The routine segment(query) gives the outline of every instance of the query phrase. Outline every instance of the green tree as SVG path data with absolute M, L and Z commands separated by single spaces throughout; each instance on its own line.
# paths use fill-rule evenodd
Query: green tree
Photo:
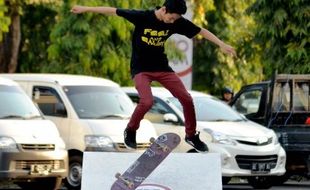
M 251 16 L 247 15 L 245 11 L 255 0 L 245 0 L 235 1 L 217 0 L 206 10 L 205 19 L 206 21 L 203 26 L 218 36 L 219 38 L 235 47 L 238 54 L 238 58 L 233 58 L 225 55 L 217 48 L 209 42 L 203 39 L 195 40 L 194 55 L 194 61 L 193 70 L 194 74 L 193 81 L 193 87 L 198 90 L 208 91 L 209 93 L 218 95 L 224 86 L 229 86 L 236 90 L 240 89 L 243 84 L 254 82 L 263 78 L 262 67 L 259 54 L 260 46 L 253 44 L 254 34 L 256 27 L 255 23 Z
M 109 6 L 127 8 L 134 8 L 155 7 L 155 5 L 159 5 L 162 1 L 145 1 L 141 0 L 121 1 L 97 0 L 91 1 L 66 1 L 59 13 L 59 19 L 57 24 L 51 34 L 51 44 L 48 49 L 48 56 L 50 64 L 45 67 L 43 71 L 82 74 L 105 77 L 124 85 L 129 85 L 131 82 L 130 77 L 129 66 L 131 51 L 131 33 L 133 29 L 133 25 L 124 19 L 119 17 L 105 16 L 99 14 L 87 13 L 79 15 L 74 15 L 69 11 L 74 4 L 78 4 L 90 6 Z
M 0 44 L 0 72 L 15 72 L 17 65 L 18 53 L 20 42 L 21 37 L 20 30 L 20 13 L 21 15 L 20 6 L 20 1 L 16 0 L 12 0 L 12 1 L 5 0 L 5 7 L 3 8 L 7 9 L 4 19 L 9 18 L 10 21 L 8 30 L 6 30 L 7 32 L 3 34 L 3 39 Z M 6 28 L 7 26 L 8 25 L 4 26 Z
M 51 34 L 51 44 L 48 49 L 49 61 L 51 62 L 41 70 L 47 72 L 61 72 L 65 73 L 82 74 L 105 77 L 124 85 L 128 85 L 132 84 L 129 66 L 131 54 L 131 36 L 133 29 L 133 25 L 124 19 L 119 17 L 104 16 L 99 14 L 87 13 L 80 15 L 75 15 L 69 12 L 72 6 L 76 4 L 91 6 L 107 6 L 136 9 L 152 9 L 162 4 L 164 0 L 154 0 L 150 1 L 140 0 L 121 1 L 99 0 L 91 1 L 66 1 L 59 13 L 59 19 Z M 168 57 L 171 59 L 181 59 L 184 57 L 180 50 L 175 49 L 175 44 L 170 42 L 166 44 Z
M 264 71 L 269 78 L 276 70 L 280 73 L 310 73 L 310 34 L 309 36 L 310 29 L 310 5 L 308 0 L 289 0 L 291 1 L 283 0 L 256 0 L 254 4 L 248 10 L 253 16 L 258 24 L 256 32 L 256 38 L 255 42 L 260 46 L 262 46 L 262 62 L 264 65 Z
M 3 38 L 3 34 L 8 32 L 9 31 L 10 19 L 9 17 L 4 14 L 8 11 L 8 9 L 6 5 L 5 7 L 4 0 L 0 0 L 0 42 L 2 42 Z
M 21 17 L 23 14 L 23 8 L 28 5 L 49 4 L 57 4 L 61 3 L 61 0 L 4 0 L 4 5 L 2 0 L 0 0 L 0 22 L 4 22 L 3 26 L 1 25 L 0 35 L 3 40 L 0 40 L 0 72 L 7 72 L 11 73 L 16 71 L 18 64 L 20 45 L 22 40 L 21 31 Z M 7 32 L 3 34 L 2 35 L 2 31 Z
M 56 18 L 57 14 L 56 8 L 59 7 L 52 4 L 37 4 L 35 5 L 31 4 L 23 7 L 23 14 L 21 18 L 21 30 L 22 36 L 21 45 L 18 62 L 19 62 L 17 71 L 25 73 L 33 72 L 40 73 L 46 65 L 50 64 L 47 59 L 47 49 L 50 44 L 49 38 L 51 31 L 54 26 L 56 22 Z

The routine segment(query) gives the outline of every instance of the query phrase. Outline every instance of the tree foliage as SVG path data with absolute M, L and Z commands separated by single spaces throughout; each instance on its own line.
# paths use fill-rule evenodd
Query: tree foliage
M 98 14 L 88 13 L 76 16 L 69 11 L 74 4 L 93 6 L 111 6 L 138 9 L 150 9 L 162 4 L 164 0 L 88 0 L 0 0 L 0 72 L 14 72 L 18 62 L 19 63 L 18 72 L 49 72 L 82 74 L 98 76 L 109 78 L 123 85 L 131 84 L 129 66 L 131 51 L 131 33 L 134 26 L 121 17 L 109 17 Z M 307 0 L 293 0 L 289 1 L 281 0 L 242 0 L 238 1 L 222 0 L 186 0 L 194 13 L 193 21 L 199 26 L 207 28 L 221 39 L 235 47 L 238 53 L 238 60 L 224 55 L 211 43 L 199 37 L 194 39 L 193 89 L 207 91 L 213 94 L 218 94 L 220 89 L 224 86 L 229 86 L 236 90 L 242 85 L 267 78 L 276 70 L 280 72 L 299 73 L 309 73 L 309 13 L 309 4 Z M 172 48 L 174 44 L 169 42 L 167 50 L 169 59 L 182 58 L 182 54 Z
M 258 45 L 262 46 L 262 57 L 261 61 L 264 65 L 264 69 L 267 76 L 270 76 L 276 70 L 280 73 L 310 73 L 310 57 L 309 59 L 310 51 L 310 5 L 308 0 L 292 0 L 288 1 L 284 0 L 257 0 L 248 10 L 255 19 L 257 24 L 256 37 L 256 41 Z
M 20 58 L 19 50 L 21 49 L 20 46 L 22 42 L 23 44 L 23 40 L 21 32 L 22 25 L 25 27 L 21 22 L 21 18 L 23 14 L 24 9 L 27 9 L 27 6 L 32 5 L 43 5 L 47 4 L 52 7 L 55 5 L 60 5 L 62 1 L 60 0 L 4 0 L 6 1 L 0 0 L 0 21 L 1 25 L 0 34 L 0 72 L 16 72 L 18 65 L 18 61 Z M 40 30 L 44 31 L 44 26 Z
M 162 2 L 160 1 L 145 1 L 141 0 L 121 1 L 98 0 L 87 1 L 65 2 L 59 14 L 59 19 L 57 24 L 51 34 L 51 44 L 48 50 L 48 57 L 51 63 L 45 69 L 50 72 L 58 72 L 82 74 L 105 77 L 113 80 L 123 85 L 127 85 L 131 83 L 130 77 L 129 66 L 131 51 L 131 33 L 134 26 L 124 19 L 118 17 L 104 16 L 99 14 L 87 13 L 79 15 L 75 15 L 69 12 L 73 4 L 78 4 L 90 6 L 109 6 L 127 8 L 137 8 L 154 7 Z
M 239 58 L 233 58 L 222 53 L 219 49 L 209 42 L 203 39 L 199 39 L 195 41 L 194 56 L 194 60 L 193 73 L 194 71 L 193 84 L 195 89 L 207 91 L 213 94 L 219 94 L 221 89 L 225 86 L 229 86 L 236 90 L 240 89 L 242 85 L 263 79 L 262 68 L 257 51 L 261 48 L 257 45 L 253 44 L 254 32 L 253 32 L 256 28 L 255 22 L 249 15 L 245 14 L 245 11 L 255 0 L 248 0 L 232 1 L 218 0 L 210 4 L 209 8 L 205 9 L 205 19 L 207 22 L 203 23 L 203 27 L 205 27 L 225 42 L 231 45 L 236 49 Z
M 5 6 L 4 1 L 5 0 L 0 0 L 0 42 L 2 42 L 3 38 L 3 34 L 8 32 L 9 31 L 10 19 L 7 15 L 4 14 L 9 11 L 8 10 L 7 6 Z
M 36 5 L 31 4 L 26 6 L 23 10 L 23 15 L 21 18 L 21 22 L 23 23 L 21 27 L 22 37 L 21 46 L 19 54 L 19 64 L 18 71 L 27 73 L 32 72 L 40 73 L 49 63 L 47 59 L 47 49 L 50 44 L 50 40 L 49 39 L 50 33 L 56 22 L 56 18 L 57 12 L 49 5 L 44 4 L 40 4 Z

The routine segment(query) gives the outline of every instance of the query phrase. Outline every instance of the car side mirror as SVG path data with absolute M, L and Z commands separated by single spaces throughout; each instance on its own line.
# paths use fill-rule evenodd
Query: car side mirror
M 177 116 L 175 114 L 169 113 L 167 113 L 163 115 L 163 118 L 164 122 L 177 123 L 179 122 Z

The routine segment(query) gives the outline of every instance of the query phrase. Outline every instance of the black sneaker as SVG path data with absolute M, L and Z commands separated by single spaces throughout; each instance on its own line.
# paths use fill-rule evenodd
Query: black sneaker
M 127 127 L 124 132 L 124 142 L 125 146 L 129 149 L 135 149 L 137 148 L 136 137 L 136 131 L 132 130 L 128 130 Z
M 199 136 L 200 132 L 197 133 L 197 134 L 190 138 L 186 137 L 185 136 L 185 141 L 192 146 L 199 152 L 207 152 L 208 150 L 208 148 L 206 144 L 200 140 Z

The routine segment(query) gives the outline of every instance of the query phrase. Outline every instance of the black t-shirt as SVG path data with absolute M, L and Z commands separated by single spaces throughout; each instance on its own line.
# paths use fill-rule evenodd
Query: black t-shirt
M 132 78 L 136 74 L 143 72 L 174 72 L 169 65 L 167 57 L 164 51 L 164 44 L 171 35 L 175 33 L 187 36 L 188 38 L 192 38 L 199 33 L 201 29 L 190 21 L 182 17 L 178 19 L 173 23 L 165 23 L 157 19 L 155 14 L 155 10 L 137 10 L 121 9 L 117 9 L 116 14 L 123 17 L 135 25 L 135 28 L 133 33 L 132 42 L 131 72 Z

